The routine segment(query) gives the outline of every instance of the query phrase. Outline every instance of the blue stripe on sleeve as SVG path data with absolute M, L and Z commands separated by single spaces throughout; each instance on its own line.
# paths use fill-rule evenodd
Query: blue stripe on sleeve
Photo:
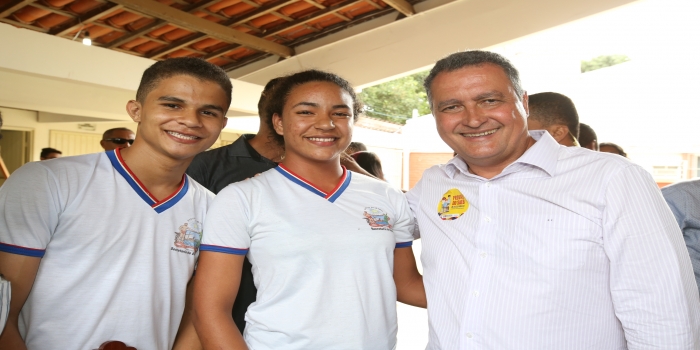
M 26 256 L 35 257 L 43 257 L 45 253 L 45 250 L 39 249 L 29 248 L 8 244 L 0 243 L 0 251 L 8 253 Z
M 249 249 L 232 248 L 213 245 L 209 245 L 201 244 L 200 247 L 200 251 L 207 251 L 223 253 L 229 254 L 240 255 L 246 255 Z
M 400 248 L 411 247 L 413 242 L 414 241 L 410 241 L 406 242 L 396 243 L 395 249 L 396 248 Z

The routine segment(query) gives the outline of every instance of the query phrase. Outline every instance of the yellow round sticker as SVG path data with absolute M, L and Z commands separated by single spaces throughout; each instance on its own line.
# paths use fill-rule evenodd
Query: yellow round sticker
M 437 208 L 438 214 L 442 220 L 454 220 L 460 217 L 468 210 L 469 206 L 468 202 L 458 189 L 454 188 L 447 191 L 440 200 Z

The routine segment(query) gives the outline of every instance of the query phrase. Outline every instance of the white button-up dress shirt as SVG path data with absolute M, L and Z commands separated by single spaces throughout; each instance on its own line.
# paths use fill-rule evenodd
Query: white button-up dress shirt
M 429 349 L 567 349 L 700 349 L 700 299 L 688 255 L 679 227 L 650 175 L 640 167 L 616 155 L 594 152 L 582 148 L 559 146 L 547 132 L 530 132 L 537 141 L 529 150 L 497 176 L 489 180 L 470 173 L 464 161 L 458 157 L 445 164 L 428 169 L 419 183 L 406 195 L 417 219 L 423 248 L 421 258 L 428 301 L 429 329 Z

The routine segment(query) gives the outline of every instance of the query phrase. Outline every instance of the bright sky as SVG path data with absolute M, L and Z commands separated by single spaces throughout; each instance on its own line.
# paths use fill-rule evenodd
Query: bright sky
M 521 71 L 525 88 L 531 93 L 546 91 L 561 92 L 571 97 L 577 105 L 581 121 L 592 126 L 597 133 L 599 141 L 616 142 L 632 153 L 642 154 L 651 152 L 700 153 L 700 141 L 695 130 L 700 130 L 700 113 L 694 103 L 699 93 L 700 69 L 697 62 L 700 51 L 700 0 L 642 0 L 616 9 L 490 48 L 509 57 Z M 624 54 L 631 58 L 631 62 L 584 74 L 579 73 L 580 61 L 608 54 Z

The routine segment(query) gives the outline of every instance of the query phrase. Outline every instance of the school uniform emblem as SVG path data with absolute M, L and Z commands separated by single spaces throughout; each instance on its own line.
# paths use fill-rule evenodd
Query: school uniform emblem
M 202 235 L 202 224 L 193 218 L 179 226 L 179 227 L 175 234 L 174 246 L 171 247 L 171 251 L 175 251 L 192 255 L 196 254 L 199 249 Z
M 443 220 L 454 220 L 460 217 L 468 210 L 469 206 L 468 202 L 458 189 L 454 188 L 449 190 L 443 195 L 438 204 L 437 209 L 439 217 Z
M 372 230 L 387 230 L 391 231 L 393 227 L 389 222 L 391 218 L 381 209 L 373 207 L 366 207 L 363 214 L 364 218 L 367 222 Z

